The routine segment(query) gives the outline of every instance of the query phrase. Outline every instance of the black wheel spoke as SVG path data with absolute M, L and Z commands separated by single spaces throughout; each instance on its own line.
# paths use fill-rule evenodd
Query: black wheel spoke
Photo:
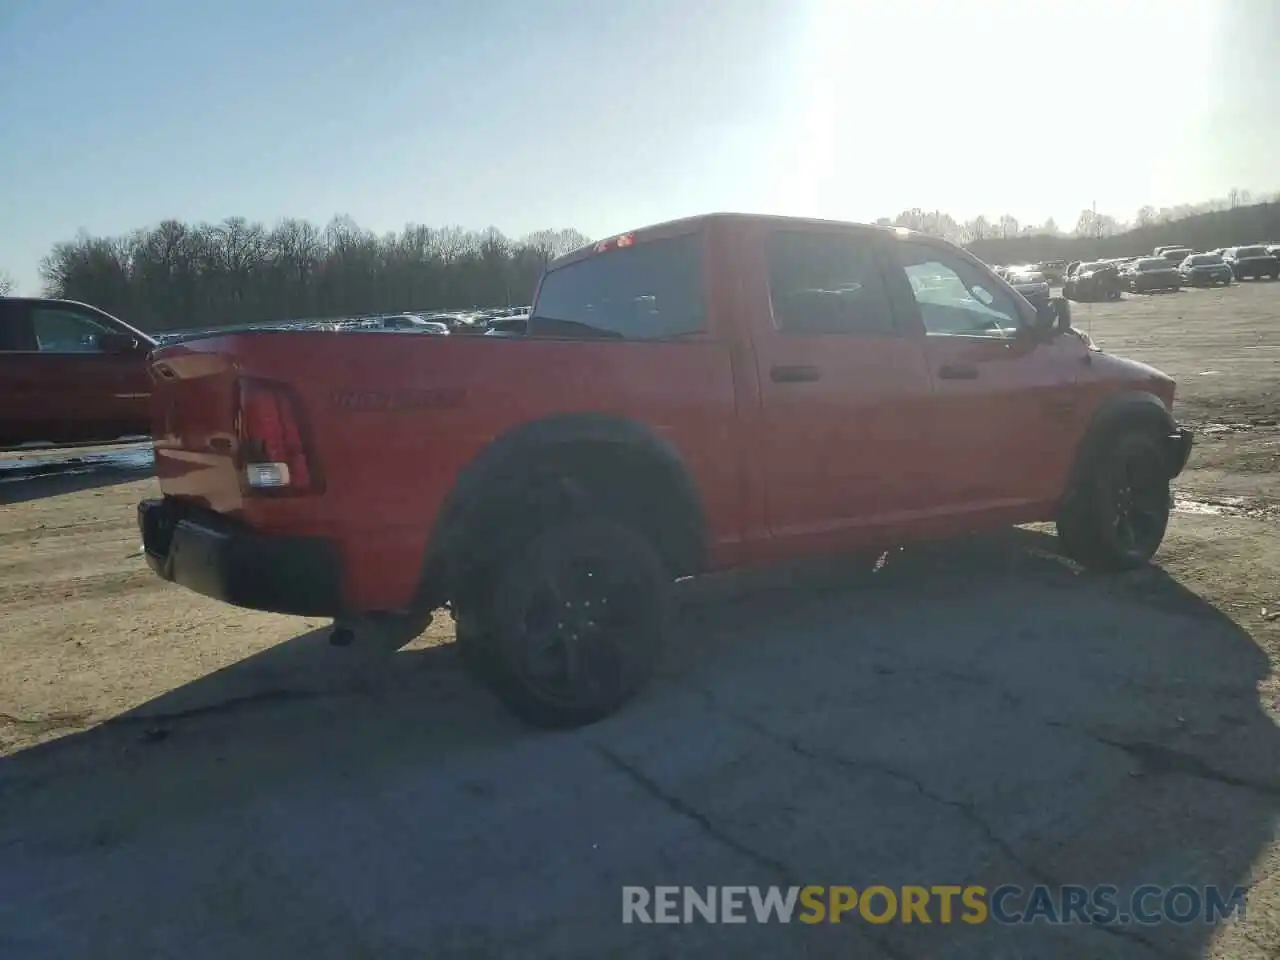
M 553 568 L 539 572 L 539 585 L 532 593 L 525 620 L 526 633 L 522 640 L 522 671 L 527 681 L 551 699 L 582 705 L 606 703 L 625 685 L 632 665 L 636 605 L 629 602 L 626 584 L 608 573 L 600 558 L 575 557 Z
M 1149 552 L 1161 537 L 1163 516 L 1167 508 L 1167 486 L 1160 478 L 1153 464 L 1143 458 L 1129 456 L 1118 467 L 1115 494 L 1115 526 L 1118 545 L 1125 551 Z

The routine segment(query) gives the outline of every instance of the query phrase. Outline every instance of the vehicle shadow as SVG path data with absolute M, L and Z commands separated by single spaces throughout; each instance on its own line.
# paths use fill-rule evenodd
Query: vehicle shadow
M 0 762 L 0 942 L 19 955 L 121 957 L 170 948 L 190 957 L 359 956 L 669 956 L 710 949 L 736 956 L 1134 957 L 1200 955 L 1214 930 L 1203 923 L 1158 926 L 873 924 L 649 926 L 619 922 L 622 884 L 1019 885 L 1114 884 L 1124 896 L 1138 884 L 1235 887 L 1270 841 L 1280 793 L 1280 731 L 1257 702 L 1269 662 L 1248 633 L 1155 567 L 1115 578 L 1087 576 L 1057 555 L 1055 537 L 1025 529 L 862 560 L 834 560 L 689 584 L 679 637 L 651 689 L 619 715 L 585 730 L 546 734 L 522 727 L 459 670 L 451 642 L 390 651 L 372 646 L 335 647 L 316 629 L 148 702 L 96 728 L 43 743 Z
M 12 504 L 144 479 L 154 472 L 154 460 L 151 448 L 136 443 L 84 448 L 71 447 L 32 451 L 14 451 L 0 457 L 0 504 Z
M 21 503 L 71 493 L 134 482 L 152 476 L 150 469 L 103 469 L 83 470 L 65 469 L 57 471 L 50 471 L 20 478 L 11 478 L 0 475 L 0 505 Z

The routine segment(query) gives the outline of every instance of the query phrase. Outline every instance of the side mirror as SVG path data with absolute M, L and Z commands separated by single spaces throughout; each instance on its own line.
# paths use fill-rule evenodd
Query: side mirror
M 110 332 L 105 332 L 98 335 L 97 341 L 100 352 L 114 354 L 128 354 L 140 352 L 141 342 L 135 337 L 129 334 Z
M 1038 339 L 1047 339 L 1054 334 L 1068 332 L 1071 328 L 1071 322 L 1069 302 L 1064 297 L 1053 297 L 1037 305 L 1036 310 L 1036 318 L 1033 330 Z

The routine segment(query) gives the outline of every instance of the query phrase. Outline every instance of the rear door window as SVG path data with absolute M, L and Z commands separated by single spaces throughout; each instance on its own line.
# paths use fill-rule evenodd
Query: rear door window
M 694 233 L 610 249 L 551 271 L 544 277 L 529 323 L 529 335 L 573 339 L 599 338 L 633 340 L 658 340 L 699 333 L 706 329 L 703 283 L 702 233 Z
M 775 325 L 783 334 L 893 335 L 896 329 L 881 269 L 882 258 L 873 240 L 856 234 L 813 231 L 779 230 L 770 235 L 768 248 L 771 302 Z

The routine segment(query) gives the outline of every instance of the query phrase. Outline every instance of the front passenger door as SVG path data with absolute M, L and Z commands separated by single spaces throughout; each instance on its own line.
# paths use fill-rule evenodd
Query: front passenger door
M 1070 444 L 1064 441 L 1076 418 L 1076 381 L 1082 344 L 1069 336 L 1037 341 L 1025 333 L 1035 309 L 983 266 L 948 244 L 914 237 L 896 245 L 901 271 L 895 275 L 894 288 L 901 304 L 918 317 L 925 330 L 924 352 L 932 383 L 931 441 L 944 503 L 955 512 L 979 512 L 1054 500 Z
M 135 351 L 119 352 L 108 348 L 107 341 L 123 332 L 106 321 L 66 303 L 34 301 L 28 305 L 28 321 L 33 350 L 26 354 L 24 379 L 29 397 L 26 431 L 32 438 L 67 443 L 115 440 L 125 435 L 149 433 L 149 383 L 144 362 L 145 346 L 140 343 Z

